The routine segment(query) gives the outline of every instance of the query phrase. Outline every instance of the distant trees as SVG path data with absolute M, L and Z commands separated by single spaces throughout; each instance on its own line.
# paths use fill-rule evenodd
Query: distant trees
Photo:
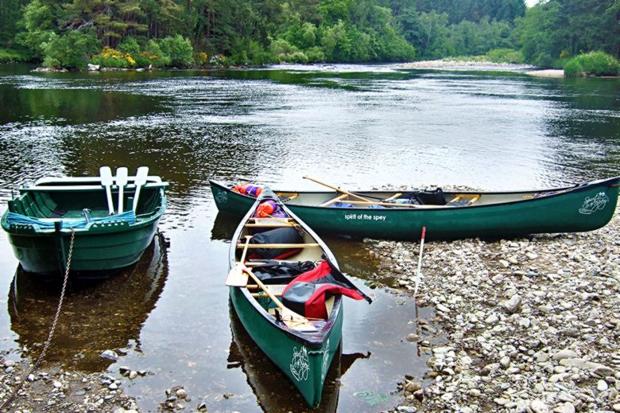
M 558 65 L 578 53 L 601 50 L 615 56 L 620 55 L 620 31 L 617 20 L 620 15 L 620 2 L 616 0 L 547 0 L 526 11 L 524 0 L 0 0 L 0 47 L 17 48 L 50 65 L 79 68 L 91 59 L 102 64 L 120 67 L 135 67 L 148 64 L 155 66 L 187 66 L 215 61 L 226 64 L 259 64 L 271 62 L 373 62 L 430 59 L 452 56 L 485 55 L 495 60 L 519 61 L 522 54 L 528 62 L 544 66 Z M 5 51 L 4 55 L 9 57 L 14 50 Z

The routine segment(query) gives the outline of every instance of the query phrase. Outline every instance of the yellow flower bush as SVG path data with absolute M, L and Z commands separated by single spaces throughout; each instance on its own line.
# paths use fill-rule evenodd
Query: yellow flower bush
M 99 65 L 103 67 L 126 68 L 130 68 L 136 66 L 136 60 L 128 53 L 124 53 L 120 51 L 113 48 L 108 47 L 104 47 L 104 49 L 98 54 L 92 57 L 92 63 Z

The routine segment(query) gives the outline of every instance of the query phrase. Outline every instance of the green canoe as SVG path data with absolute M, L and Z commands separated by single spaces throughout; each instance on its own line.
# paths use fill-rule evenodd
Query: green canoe
M 287 322 L 285 313 L 251 277 L 245 286 L 230 286 L 229 291 L 231 303 L 241 323 L 254 342 L 289 379 L 310 406 L 318 406 L 321 400 L 324 382 L 333 359 L 339 348 L 342 336 L 343 308 L 341 295 L 337 294 L 326 297 L 323 309 L 327 315 L 325 318 L 305 318 L 305 326 Z M 237 267 L 243 258 L 244 240 L 250 235 L 254 238 L 275 229 L 294 229 L 300 237 L 299 242 L 270 244 L 261 243 L 251 244 L 248 250 L 248 260 L 243 263 L 256 274 L 260 274 L 266 264 L 291 265 L 299 265 L 308 263 L 313 267 L 329 263 L 344 283 L 363 298 L 371 300 L 339 272 L 335 258 L 323 241 L 304 223 L 282 204 L 276 197 L 263 194 L 249 209 L 232 237 L 229 259 L 231 269 Z M 268 199 L 278 203 L 289 218 L 257 218 L 253 216 L 260 203 Z M 289 283 L 281 279 L 263 280 L 269 292 L 283 301 L 282 294 Z M 269 259 L 256 255 L 265 250 L 275 249 L 290 252 L 285 261 Z
M 62 273 L 68 256 L 72 231 L 74 231 L 74 246 L 70 269 L 74 275 L 78 272 L 101 273 L 126 267 L 137 262 L 154 237 L 158 222 L 166 207 L 164 188 L 168 185 L 157 176 L 149 176 L 136 184 L 136 177 L 127 177 L 128 182 L 123 187 L 123 209 L 119 212 L 119 184 L 110 185 L 110 199 L 100 177 L 41 178 L 30 187 L 20 189 L 20 194 L 8 202 L 8 210 L 2 215 L 1 226 L 7 233 L 16 257 L 25 271 L 46 274 Z M 138 202 L 133 206 L 138 186 Z M 108 200 L 112 201 L 111 207 Z
M 356 191 L 354 194 L 370 200 L 366 202 L 336 191 L 276 191 L 288 208 L 319 233 L 329 233 L 348 236 L 406 240 L 414 240 L 420 237 L 422 227 L 426 226 L 428 239 L 452 239 L 474 237 L 500 238 L 537 233 L 575 232 L 595 230 L 607 224 L 613 216 L 617 202 L 620 177 L 616 177 L 567 187 L 545 190 L 510 192 L 462 192 L 386 191 Z M 211 188 L 218 210 L 241 216 L 251 207 L 255 199 L 234 191 L 229 186 L 211 180 Z

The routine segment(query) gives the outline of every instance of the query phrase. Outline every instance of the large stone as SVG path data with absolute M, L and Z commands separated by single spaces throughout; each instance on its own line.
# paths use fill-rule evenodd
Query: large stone
M 535 399 L 530 402 L 530 409 L 531 409 L 533 413 L 549 413 L 549 408 L 544 401 L 543 401 L 539 399 Z
M 564 349 L 557 352 L 552 356 L 553 360 L 573 359 L 578 358 L 578 354 L 575 352 L 569 349 Z
M 512 314 L 518 311 L 522 301 L 521 297 L 517 294 L 514 294 L 510 299 L 502 302 L 501 305 L 508 313 Z

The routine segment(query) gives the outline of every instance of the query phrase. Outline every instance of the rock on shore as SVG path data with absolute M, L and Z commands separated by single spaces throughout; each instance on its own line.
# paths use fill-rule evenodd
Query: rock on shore
M 411 406 L 419 412 L 453 411 L 468 412 L 494 411 L 511 412 L 556 412 L 595 411 L 620 412 L 620 208 L 609 225 L 590 233 L 538 235 L 526 238 L 488 242 L 475 239 L 450 242 L 431 242 L 426 245 L 423 258 L 423 279 L 418 295 L 418 303 L 434 305 L 438 323 L 444 330 L 448 342 L 432 349 L 425 387 L 414 396 L 401 385 L 403 403 L 395 411 Z M 367 240 L 370 250 L 382 259 L 385 280 L 396 277 L 396 286 L 410 291 L 414 290 L 413 273 L 416 267 L 418 244 Z

